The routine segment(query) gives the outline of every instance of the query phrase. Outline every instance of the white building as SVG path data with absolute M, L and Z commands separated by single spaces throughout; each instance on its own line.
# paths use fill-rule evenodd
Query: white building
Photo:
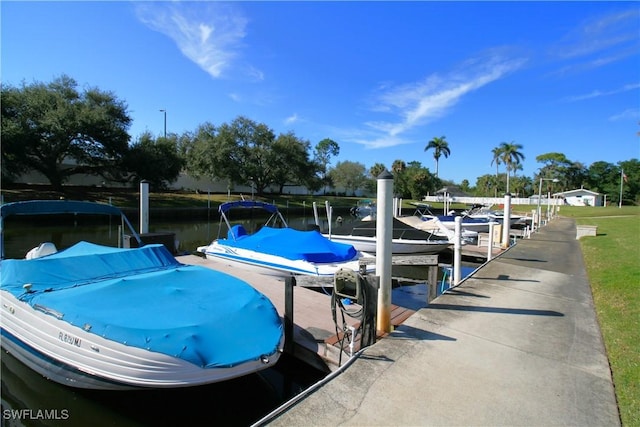
M 572 206 L 603 206 L 603 196 L 599 193 L 595 192 L 582 188 L 553 194 L 553 197 L 562 198 L 564 199 L 564 204 Z

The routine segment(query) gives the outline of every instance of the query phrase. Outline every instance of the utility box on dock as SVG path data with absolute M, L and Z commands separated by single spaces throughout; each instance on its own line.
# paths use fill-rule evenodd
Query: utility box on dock
M 597 234 L 597 226 L 595 225 L 577 225 L 576 230 L 577 231 L 576 235 L 576 239 L 580 239 L 581 237 L 588 236 L 596 236 Z
M 478 237 L 477 244 L 478 247 L 487 247 L 489 243 L 489 233 L 478 233 Z M 494 229 L 494 234 L 492 243 L 494 248 L 498 248 L 501 247 L 500 236 L 502 235 L 496 235 L 495 231 Z
M 392 258 L 392 266 L 396 268 L 396 270 L 400 267 L 417 267 L 421 269 L 427 266 L 428 270 L 426 280 L 428 287 L 427 304 L 437 297 L 437 286 L 439 262 L 439 255 L 435 254 L 417 254 L 415 255 L 394 255 Z M 404 275 L 400 277 L 396 275 L 395 280 L 405 280 L 413 282 L 417 281 L 414 279 L 410 279 Z M 419 281 L 423 282 L 425 278 L 423 276 L 419 277 Z
M 161 232 L 157 233 L 145 233 L 140 235 L 141 240 L 145 245 L 150 244 L 162 244 L 168 249 L 171 254 L 176 255 L 177 253 L 175 241 L 175 233 L 165 232 Z M 129 235 L 124 235 L 124 239 L 123 246 L 126 248 L 135 248 L 139 247 L 137 240 L 133 236 Z

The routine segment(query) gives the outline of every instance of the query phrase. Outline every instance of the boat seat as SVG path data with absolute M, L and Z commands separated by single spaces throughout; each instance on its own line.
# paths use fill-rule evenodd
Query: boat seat
M 53 243 L 49 242 L 43 242 L 38 246 L 30 250 L 26 255 L 25 259 L 34 259 L 53 254 L 57 252 L 57 248 Z
M 235 225 L 228 231 L 227 236 L 228 240 L 235 240 L 243 236 L 247 236 L 247 232 L 246 230 L 242 225 L 238 224 L 239 225 Z

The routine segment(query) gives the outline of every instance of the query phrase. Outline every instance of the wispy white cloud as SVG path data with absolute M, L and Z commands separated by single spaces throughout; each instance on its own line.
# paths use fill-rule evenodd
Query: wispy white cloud
M 396 120 L 372 121 L 365 123 L 366 129 L 357 135 L 351 135 L 351 141 L 373 148 L 381 148 L 414 142 L 402 136 L 414 128 L 424 125 L 443 116 L 465 96 L 521 68 L 527 60 L 520 58 L 509 58 L 495 51 L 482 56 L 470 59 L 448 74 L 432 74 L 419 81 L 395 86 L 383 85 L 375 97 L 374 110 L 394 115 Z
M 609 116 L 609 121 L 638 120 L 640 119 L 640 109 L 636 108 L 631 108 L 623 111 L 610 117 Z
M 378 134 L 369 138 L 365 137 L 361 137 L 352 139 L 352 142 L 358 143 L 370 149 L 376 149 L 385 148 L 412 143 L 413 141 L 395 136 L 386 135 L 382 135 Z
M 295 123 L 299 121 L 299 118 L 297 113 L 295 113 L 285 119 L 284 122 L 287 126 L 288 125 Z
M 138 19 L 150 28 L 163 34 L 172 39 L 183 54 L 214 78 L 220 78 L 237 58 L 242 47 L 242 41 L 246 34 L 247 19 L 233 5 L 216 2 L 137 2 L 136 7 L 136 12 Z M 259 71 L 253 70 L 253 75 L 260 75 Z
M 246 72 L 246 74 L 250 76 L 254 81 L 263 81 L 265 78 L 264 73 L 260 70 L 252 66 L 249 66 Z
M 573 102 L 606 96 L 609 96 L 630 91 L 640 89 L 640 83 L 635 83 L 633 84 L 627 84 L 620 88 L 612 90 L 607 91 L 595 90 L 587 94 L 579 95 L 565 98 L 564 101 L 569 102 Z
M 553 56 L 568 62 L 554 74 L 563 74 L 601 67 L 611 63 L 616 62 L 637 54 L 640 44 L 637 24 L 640 17 L 640 12 L 635 6 L 626 11 L 605 15 L 584 23 L 579 27 L 568 33 L 560 42 L 553 46 L 551 52 Z

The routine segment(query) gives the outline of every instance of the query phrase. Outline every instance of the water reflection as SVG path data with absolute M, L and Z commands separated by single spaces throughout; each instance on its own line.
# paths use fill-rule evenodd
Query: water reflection
M 23 258 L 29 250 L 43 242 L 48 241 L 54 243 L 58 249 L 63 249 L 81 240 L 88 241 L 94 243 L 115 246 L 119 244 L 119 222 L 111 221 L 107 218 L 94 218 L 83 222 L 66 220 L 55 223 L 48 221 L 40 220 L 32 222 L 11 218 L 5 219 L 4 230 L 4 236 L 5 258 Z M 222 237 L 226 237 L 226 225 L 222 224 L 221 229 L 218 219 L 210 221 L 204 220 L 184 221 L 152 221 L 149 225 L 149 233 L 171 232 L 175 234 L 178 253 L 193 253 L 198 246 L 206 245 L 219 236 L 219 230 L 223 233 Z M 301 217 L 286 219 L 291 227 L 303 230 L 308 229 L 313 222 L 313 218 Z M 233 220 L 231 224 L 241 224 L 251 233 L 264 223 L 264 219 L 250 219 Z M 321 227 L 326 227 L 326 223 L 321 223 Z
M 263 372 L 211 385 L 181 389 L 133 391 L 102 391 L 73 389 L 50 381 L 31 370 L 7 353 L 2 355 L 2 425 L 47 426 L 116 426 L 120 427 L 137 426 L 202 425 L 203 421 L 207 425 L 247 426 L 258 420 L 283 403 L 321 379 L 323 375 L 284 354 L 276 366 Z

